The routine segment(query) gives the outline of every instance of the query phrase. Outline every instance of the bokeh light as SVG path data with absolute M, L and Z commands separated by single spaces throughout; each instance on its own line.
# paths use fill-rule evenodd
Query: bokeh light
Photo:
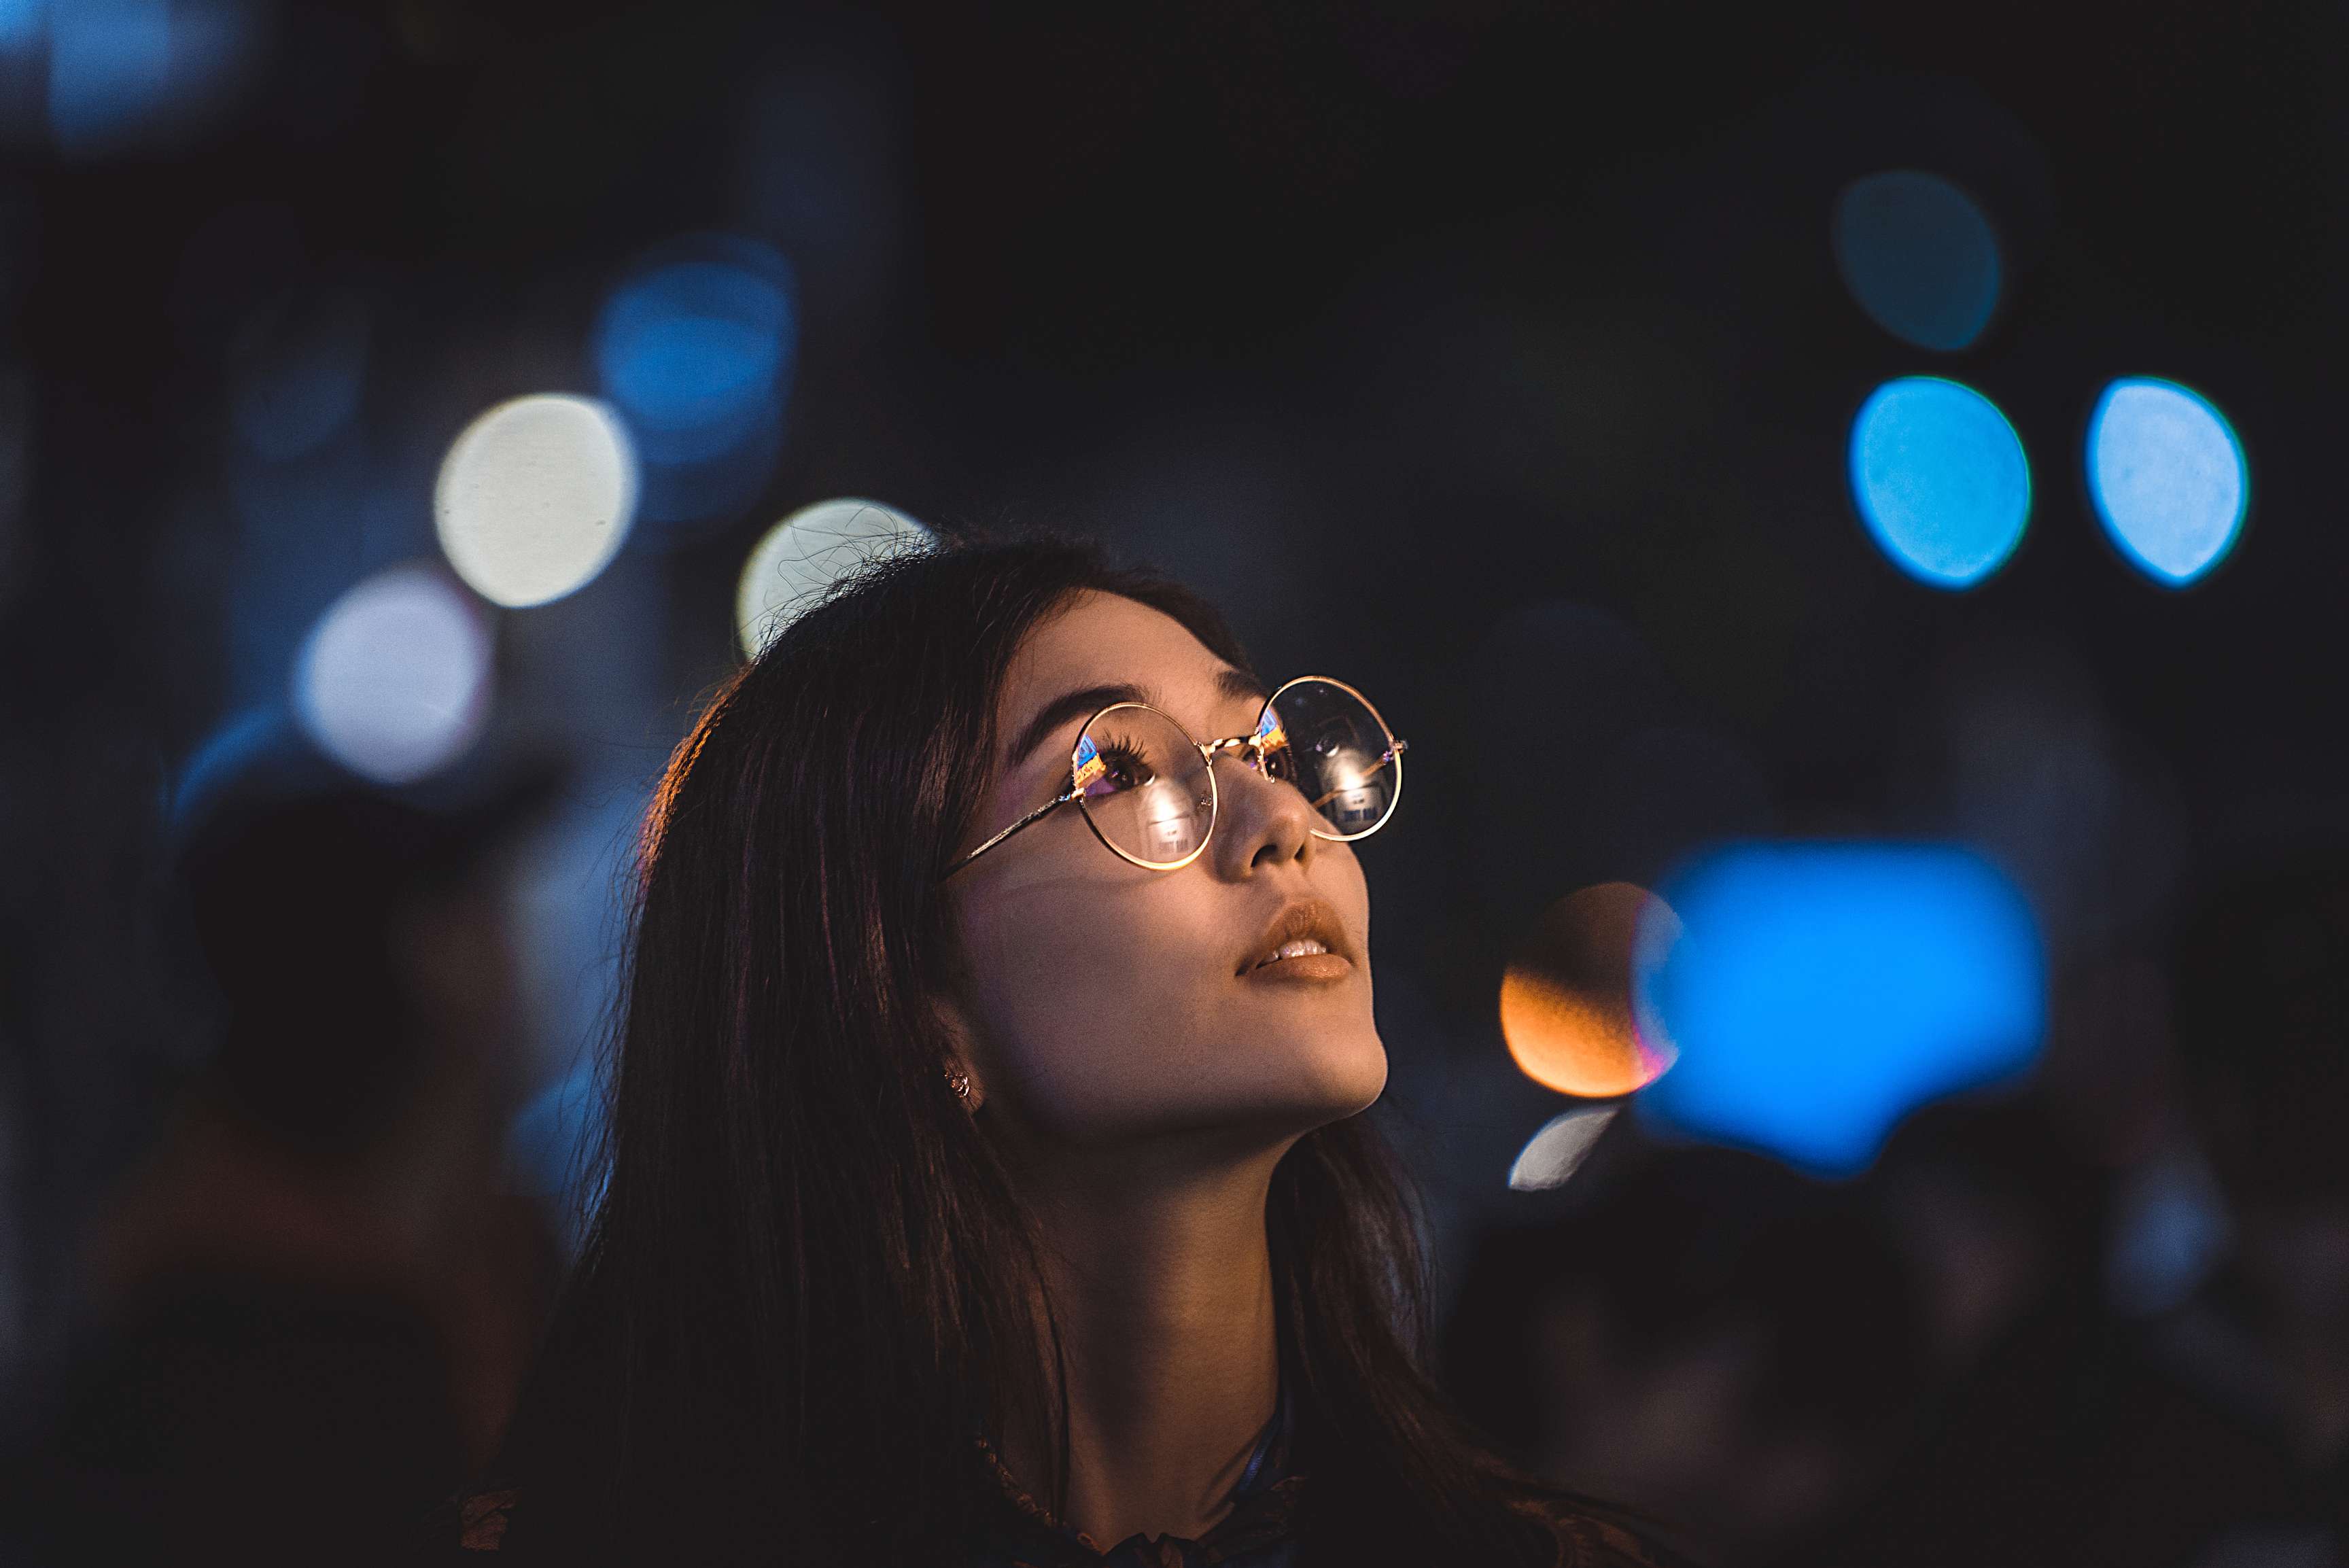
M 1940 377 L 1914 377 L 1887 382 L 1866 401 L 1854 422 L 1849 452 L 1849 476 L 1856 504 L 1868 530 L 1894 563 L 1915 579 L 1939 588 L 1964 588 L 1981 582 L 2003 563 L 2022 541 L 2033 495 L 2028 463 L 2017 433 L 1993 403 L 1970 387 Z
M 26 14 L 35 25 L 45 24 L 47 39 L 47 120 L 58 148 L 71 154 L 106 153 L 187 126 L 213 110 L 235 87 L 264 44 L 254 5 L 248 0 L 53 0 L 46 5 L 21 4 L 0 7 L 0 43 L 30 37 Z
M 176 831 L 197 820 L 213 798 L 258 759 L 280 747 L 291 722 L 284 703 L 239 710 L 218 725 L 192 750 L 175 771 L 170 800 L 170 820 Z
M 2045 1023 L 2044 963 L 2035 924 L 2023 896 L 2003 875 L 1971 852 L 1950 847 L 1889 844 L 1785 844 L 1731 847 L 1697 861 L 1663 888 L 1685 931 L 1637 974 L 1642 1015 L 1657 1017 L 1680 1053 L 1674 1069 L 1641 1097 L 1645 1112 L 1692 1134 L 1771 1153 L 1820 1173 L 1846 1174 L 1866 1167 L 1903 1114 L 1940 1096 L 2013 1078 L 2033 1061 Z
M 1652 1082 L 1672 1064 L 1670 1043 L 1640 1030 L 1635 1019 L 1633 978 L 1640 943 L 1668 942 L 1675 924 L 1671 911 L 1652 894 L 1628 882 L 1609 882 L 1580 890 L 1551 906 L 1510 960 L 1500 988 L 1500 1026 L 1512 1057 L 1527 1076 L 1557 1092 L 1595 1099 L 1627 1095 Z
M 78 4 L 49 6 L 48 112 L 52 131 L 61 144 L 70 147 L 102 139 L 150 112 L 167 92 L 172 62 L 171 6 L 167 0 L 78 0 Z
M 1862 311 L 1885 331 L 1916 346 L 1947 353 L 1963 349 L 1976 342 L 1993 314 L 2000 294 L 2002 269 L 1996 234 L 1980 206 L 1960 188 L 1938 175 L 1916 170 L 1893 170 L 1855 180 L 1838 194 L 1832 213 L 1831 242 L 1838 271 Z
M 821 598 L 831 586 L 865 563 L 932 542 L 933 534 L 921 524 L 880 502 L 846 497 L 825 500 L 800 509 L 770 530 L 750 554 L 738 584 L 736 623 L 741 648 L 754 658 L 785 624 Z
M 1577 1106 L 1549 1119 L 1526 1144 L 1512 1165 L 1507 1182 L 1512 1190 L 1523 1191 L 1547 1191 L 1564 1185 L 1582 1164 L 1620 1108 L 1616 1104 Z
M 313 451 L 347 424 L 359 407 L 369 351 L 372 324 L 365 302 L 347 291 L 328 291 L 313 297 L 275 301 L 251 314 L 241 325 L 229 349 L 231 416 L 241 438 L 261 457 L 280 461 Z
M 771 469 L 798 339 L 795 286 L 789 265 L 771 249 L 735 236 L 704 234 L 667 246 L 622 282 L 608 297 L 595 324 L 594 353 L 605 391 L 628 423 L 647 469 L 648 515 L 664 522 L 709 515 L 749 502 Z
M 462 755 L 480 735 L 488 714 L 492 665 L 492 639 L 484 614 L 461 589 L 429 565 L 408 564 L 386 570 L 354 587 L 330 606 L 312 631 L 299 655 L 294 690 L 295 710 L 305 731 L 327 754 L 367 779 L 395 786 L 414 782 L 443 769 Z
M 2108 534 L 2134 563 L 2166 585 L 2184 586 L 2208 572 L 2228 554 L 2238 536 L 2248 506 L 2249 475 L 2241 446 L 2228 422 L 2208 400 L 2182 385 L 2150 377 L 2123 377 L 2108 385 L 2090 418 L 2085 461 L 2091 497 Z
M 585 586 L 610 562 L 626 537 L 635 514 L 637 473 L 627 433 L 605 405 L 588 398 L 550 394 L 520 397 L 497 406 L 475 419 L 453 443 L 440 470 L 434 503 L 439 541 L 450 563 L 472 588 L 492 603 L 517 607 L 548 603 Z

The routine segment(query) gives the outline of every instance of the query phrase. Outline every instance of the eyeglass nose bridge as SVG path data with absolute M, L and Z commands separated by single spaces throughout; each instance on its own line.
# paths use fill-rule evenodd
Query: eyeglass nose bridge
M 1231 737 L 1208 743 L 1195 743 L 1211 769 L 1217 757 L 1227 752 L 1238 752 L 1241 762 L 1263 773 L 1266 749 L 1258 735 Z

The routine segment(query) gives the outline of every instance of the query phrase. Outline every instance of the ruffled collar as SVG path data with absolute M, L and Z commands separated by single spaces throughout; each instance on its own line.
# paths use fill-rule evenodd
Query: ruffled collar
M 1285 1388 L 1274 1415 L 1256 1442 L 1234 1488 L 1230 1510 L 1196 1541 L 1170 1535 L 1149 1537 L 1137 1533 L 1107 1547 L 1058 1518 L 1020 1484 L 988 1442 L 978 1439 L 982 1455 L 1002 1490 L 1009 1517 L 978 1561 L 982 1568 L 1192 1568 L 1231 1563 L 1290 1539 L 1304 1478 L 1290 1471 L 1295 1422 L 1290 1400 Z

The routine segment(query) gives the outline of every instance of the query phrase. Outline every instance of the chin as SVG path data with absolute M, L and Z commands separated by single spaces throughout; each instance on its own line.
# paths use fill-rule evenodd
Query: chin
M 1305 1130 L 1360 1113 L 1376 1101 L 1387 1083 L 1388 1063 L 1383 1046 L 1374 1030 L 1305 1041 L 1289 1056 L 1280 1088 L 1267 1097 L 1292 1114 L 1286 1118 Z

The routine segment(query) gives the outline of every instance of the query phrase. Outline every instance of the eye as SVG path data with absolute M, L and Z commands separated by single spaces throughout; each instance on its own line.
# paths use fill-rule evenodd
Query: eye
M 1101 781 L 1105 793 L 1148 786 L 1156 781 L 1157 774 L 1141 746 L 1132 740 L 1112 737 L 1101 738 L 1097 743 L 1097 755 L 1102 765 Z

